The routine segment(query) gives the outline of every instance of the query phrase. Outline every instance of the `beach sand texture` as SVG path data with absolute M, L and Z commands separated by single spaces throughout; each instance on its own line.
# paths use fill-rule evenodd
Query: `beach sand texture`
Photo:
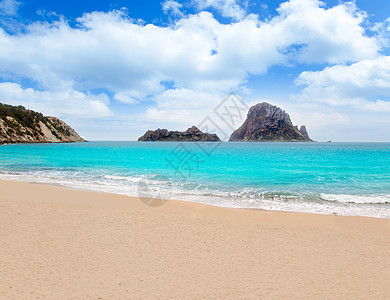
M 166 298 L 290 299 L 390 299 L 390 220 L 360 217 L 346 217 L 309 214 L 230 209 L 173 200 L 158 208 L 147 207 L 137 198 L 107 194 L 73 190 L 55 186 L 0 180 L 0 299 L 134 299 Z

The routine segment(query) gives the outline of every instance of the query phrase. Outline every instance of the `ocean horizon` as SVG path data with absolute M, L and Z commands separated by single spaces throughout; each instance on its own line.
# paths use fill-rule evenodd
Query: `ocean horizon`
M 390 218 L 390 143 L 343 143 L 339 142 L 295 143 L 285 142 L 275 143 L 233 142 L 212 143 L 182 142 L 113 142 L 95 141 L 86 143 L 54 144 L 8 144 L 0 147 L 0 179 L 56 184 L 73 188 L 126 195 L 190 201 L 225 207 L 272 210 L 385 218 Z

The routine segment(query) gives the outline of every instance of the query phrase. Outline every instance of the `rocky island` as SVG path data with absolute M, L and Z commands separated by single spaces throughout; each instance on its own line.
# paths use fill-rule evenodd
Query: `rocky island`
M 22 106 L 14 106 L 0 103 L 0 144 L 9 143 L 59 143 L 82 142 L 87 142 L 77 134 L 75 130 L 68 125 L 63 121 L 57 118 L 44 116 L 40 113 L 30 110 L 29 110 Z
M 290 117 L 285 111 L 278 107 L 265 102 L 254 105 L 250 108 L 245 121 L 242 126 L 233 132 L 228 141 L 245 141 L 268 142 L 312 142 L 304 125 L 300 127 L 300 129 L 292 124 Z
M 195 126 L 192 127 L 183 132 L 175 131 L 169 131 L 166 129 L 158 129 L 154 131 L 149 130 L 142 136 L 137 141 L 189 141 L 198 142 L 196 141 L 205 142 L 221 142 L 220 138 L 216 134 L 204 133 Z

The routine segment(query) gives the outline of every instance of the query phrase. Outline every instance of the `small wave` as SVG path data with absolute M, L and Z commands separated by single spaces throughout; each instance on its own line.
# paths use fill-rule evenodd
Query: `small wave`
M 321 198 L 324 200 L 332 202 L 346 203 L 355 204 L 390 204 L 390 195 L 362 195 L 340 194 L 321 194 Z
M 137 183 L 144 179 L 145 178 L 144 176 L 134 177 L 126 176 L 108 175 L 103 175 L 102 178 L 115 181 L 125 181 L 133 183 Z
M 386 218 L 390 218 L 390 206 L 384 204 L 390 204 L 390 195 L 385 194 L 371 195 L 355 195 L 349 194 L 311 193 L 307 191 L 303 193 L 283 191 L 271 191 L 264 188 L 224 186 L 219 184 L 192 182 L 175 182 L 160 174 L 104 174 L 105 170 L 66 172 L 58 170 L 47 172 L 0 172 L 0 179 L 14 180 L 54 184 L 85 190 L 113 193 L 131 196 L 138 196 L 141 189 L 151 192 L 172 189 L 171 199 L 178 199 L 187 201 L 204 203 L 218 206 L 240 208 L 275 210 L 331 214 L 336 213 L 342 215 L 356 215 Z

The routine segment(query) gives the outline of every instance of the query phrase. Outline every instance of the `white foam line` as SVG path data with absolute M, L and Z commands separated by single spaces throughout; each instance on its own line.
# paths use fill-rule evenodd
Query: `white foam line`
M 280 211 L 300 212 L 326 214 L 332 214 L 336 213 L 340 215 L 361 216 L 384 218 L 390 218 L 390 206 L 383 205 L 389 202 L 390 195 L 372 196 L 363 196 L 327 194 L 320 195 L 329 202 L 306 202 L 298 197 L 287 197 L 283 198 L 283 194 L 279 199 L 269 199 L 265 198 L 266 193 L 254 194 L 250 195 L 251 189 L 246 189 L 247 193 L 240 192 L 236 193 L 226 193 L 219 191 L 211 191 L 207 188 L 203 191 L 197 190 L 185 191 L 178 189 L 173 189 L 170 199 L 176 199 L 193 202 L 203 203 L 216 206 L 236 208 L 257 209 Z M 11 174 L 1 173 L 0 179 L 33 182 L 48 184 L 53 184 L 76 189 L 118 194 L 137 197 L 137 183 L 140 182 L 132 177 L 105 175 L 112 179 L 119 177 L 117 181 L 125 181 L 130 184 L 110 184 L 107 182 L 85 182 L 67 178 L 51 178 L 28 174 Z M 156 185 L 155 189 L 165 186 L 163 182 Z

